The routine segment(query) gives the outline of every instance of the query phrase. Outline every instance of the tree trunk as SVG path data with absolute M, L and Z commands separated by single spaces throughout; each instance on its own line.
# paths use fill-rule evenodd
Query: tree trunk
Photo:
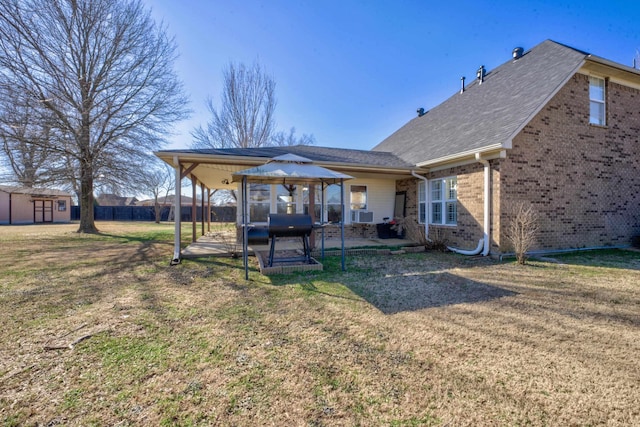
M 154 196 L 154 209 L 155 219 L 155 223 L 159 224 L 161 219 L 161 207 L 159 203 L 158 196 L 156 193 Z
M 79 205 L 80 203 L 80 225 L 77 233 L 97 233 L 98 231 L 95 225 L 94 216 L 93 184 L 93 174 L 91 166 L 90 166 L 83 162 L 81 165 L 81 174 L 80 185 L 81 187 Z

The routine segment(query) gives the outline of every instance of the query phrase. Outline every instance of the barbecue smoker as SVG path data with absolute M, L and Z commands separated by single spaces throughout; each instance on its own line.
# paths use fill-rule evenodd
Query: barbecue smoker
M 291 262 L 304 261 L 310 264 L 312 263 L 310 252 L 309 240 L 308 239 L 313 229 L 313 223 L 310 215 L 300 214 L 270 214 L 268 220 L 268 228 L 269 238 L 271 239 L 268 263 L 269 267 L 273 266 L 276 241 L 278 237 L 301 237 L 303 245 L 303 256 L 297 257 L 285 257 L 276 259 L 279 262 Z

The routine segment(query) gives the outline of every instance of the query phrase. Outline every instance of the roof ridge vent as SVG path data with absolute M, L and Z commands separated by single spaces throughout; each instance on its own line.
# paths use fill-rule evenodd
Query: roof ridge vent
M 524 49 L 521 47 L 517 47 L 513 49 L 512 54 L 513 59 L 516 60 L 520 59 L 523 55 L 524 53 Z

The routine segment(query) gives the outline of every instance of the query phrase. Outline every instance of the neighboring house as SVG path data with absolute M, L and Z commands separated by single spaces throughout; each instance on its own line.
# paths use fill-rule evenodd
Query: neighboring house
M 119 196 L 115 194 L 105 194 L 103 193 L 96 197 L 95 201 L 98 206 L 134 206 L 138 202 L 137 198 L 133 197 L 129 197 Z
M 174 195 L 169 195 L 167 196 L 162 196 L 158 197 L 158 204 L 161 206 L 168 206 L 173 205 L 175 200 Z M 155 199 L 147 199 L 141 200 L 136 202 L 135 205 L 140 206 L 155 206 Z M 181 206 L 192 206 L 192 198 L 182 195 L 181 198 Z M 201 205 L 200 200 L 197 200 L 197 206 Z
M 285 152 L 307 157 L 322 166 L 349 174 L 356 179 L 345 182 L 345 221 L 349 235 L 375 236 L 375 224 L 404 211 L 408 219 L 421 223 L 432 238 L 438 235 L 454 247 L 496 255 L 513 251 L 506 239 L 506 229 L 512 218 L 513 207 L 521 202 L 533 207 L 539 216 L 540 233 L 533 249 L 541 251 L 628 245 L 634 235 L 640 234 L 640 71 L 548 40 L 527 51 L 514 49 L 513 57 L 494 70 L 479 69 L 474 80 L 441 104 L 426 112 L 419 110 L 418 116 L 369 151 L 307 146 L 248 149 L 162 151 L 155 154 L 174 166 L 178 162 L 185 174 L 210 188 L 238 188 L 229 184 L 231 172 L 253 166 Z M 290 192 L 277 186 L 262 187 L 253 185 L 249 195 L 251 222 L 265 221 L 267 212 L 280 212 L 291 204 L 296 212 L 304 212 L 308 194 L 303 187 Z M 336 209 L 334 188 L 324 189 L 327 202 L 325 220 L 332 220 L 331 210 Z M 397 195 L 407 196 L 403 208 L 398 210 Z
M 71 194 L 62 191 L 49 189 L 6 186 L 0 186 L 0 224 L 23 224 L 63 222 L 70 222 L 71 198 Z

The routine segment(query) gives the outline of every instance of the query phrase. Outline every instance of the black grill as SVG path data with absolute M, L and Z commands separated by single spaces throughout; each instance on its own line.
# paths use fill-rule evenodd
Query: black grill
M 271 239 L 269 259 L 269 266 L 272 266 L 274 261 L 275 244 L 278 237 L 300 237 L 302 240 L 304 253 L 302 257 L 292 257 L 278 258 L 277 261 L 282 262 L 291 262 L 304 261 L 308 263 L 312 263 L 310 253 L 310 248 L 308 238 L 313 229 L 313 223 L 310 215 L 298 214 L 270 214 L 268 220 L 268 226 L 269 238 Z

